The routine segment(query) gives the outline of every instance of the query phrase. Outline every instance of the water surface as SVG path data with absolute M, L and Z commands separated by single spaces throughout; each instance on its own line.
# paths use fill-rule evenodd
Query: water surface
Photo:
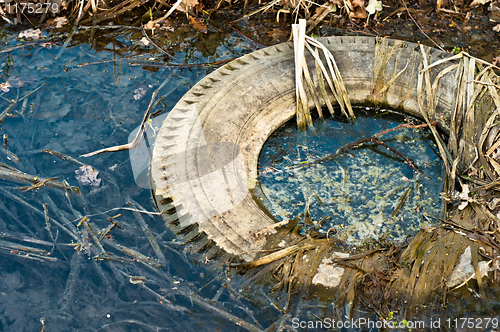
M 261 187 L 267 198 L 267 205 L 277 218 L 293 219 L 300 213 L 310 213 L 314 223 L 323 222 L 320 232 L 326 234 L 329 230 L 348 243 L 354 245 L 370 239 L 377 240 L 384 238 L 395 241 L 402 241 L 408 236 L 415 235 L 421 227 L 431 227 L 438 219 L 440 207 L 439 194 L 442 188 L 443 171 L 438 149 L 428 128 L 422 129 L 401 128 L 379 137 L 379 140 L 415 162 L 415 169 L 400 156 L 381 145 L 369 142 L 355 146 L 334 157 L 338 150 L 361 139 L 368 138 L 404 123 L 420 124 L 419 120 L 388 111 L 365 108 L 357 108 L 357 121 L 352 125 L 341 115 L 329 117 L 323 122 L 316 120 L 316 129 L 298 134 L 292 121 L 276 131 L 266 143 L 260 155 L 259 168 Z M 329 156 L 329 160 L 317 162 Z
M 236 326 L 209 307 L 214 304 L 244 320 L 251 321 L 253 316 L 260 315 L 260 324 L 265 324 L 277 310 L 250 303 L 235 288 L 222 286 L 226 277 L 212 267 L 199 266 L 185 248 L 165 226 L 162 217 L 118 209 L 123 207 L 155 212 L 150 190 L 135 180 L 130 153 L 125 151 L 82 158 L 78 156 L 101 148 L 128 143 L 130 134 L 140 123 L 155 90 L 166 80 L 166 85 L 157 93 L 161 101 L 154 104 L 152 111 L 165 115 L 191 86 L 216 67 L 191 65 L 227 60 L 252 51 L 256 47 L 231 30 L 199 35 L 187 26 L 170 35 L 169 51 L 175 59 L 166 57 L 151 46 L 141 45 L 142 32 L 134 30 L 97 30 L 90 45 L 91 34 L 79 31 L 63 52 L 61 46 L 68 34 L 29 46 L 0 54 L 0 112 L 14 104 L 1 125 L 1 135 L 8 135 L 7 149 L 18 157 L 19 161 L 2 149 L 0 162 L 32 175 L 46 178 L 55 177 L 81 189 L 81 196 L 47 187 L 25 192 L 17 188 L 27 185 L 0 179 L 0 331 L 40 331 L 42 327 L 40 320 L 44 318 L 47 331 L 157 331 L 234 330 Z M 0 34 L 3 50 L 19 44 L 17 28 L 5 26 Z M 82 165 L 41 151 L 51 149 L 77 159 Z M 98 245 L 93 236 L 99 238 L 113 223 L 117 224 Z M 177 65 L 170 67 L 159 66 L 164 60 Z M 54 37 L 49 29 L 41 35 L 46 38 Z M 76 173 L 83 165 L 89 165 L 88 171 Z M 131 276 L 145 278 L 144 284 L 139 283 Z M 198 296 L 208 307 L 193 301 Z M 47 203 L 48 224 L 43 213 Z M 150 243 L 152 234 L 159 247 Z M 126 57 L 135 57 L 128 60 L 116 61 Z M 90 216 L 82 223 L 82 216 Z

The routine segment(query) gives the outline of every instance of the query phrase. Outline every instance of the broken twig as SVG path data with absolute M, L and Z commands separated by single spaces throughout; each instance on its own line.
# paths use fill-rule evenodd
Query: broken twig
M 138 142 L 145 132 L 147 128 L 146 124 L 150 114 L 151 109 L 153 105 L 155 99 L 158 93 L 165 85 L 172 78 L 168 77 L 153 93 L 148 107 L 145 113 L 139 129 L 134 139 L 131 143 L 102 149 L 89 153 L 79 156 L 82 157 L 88 157 L 92 156 L 106 152 L 115 152 L 119 151 L 128 150 L 134 147 Z

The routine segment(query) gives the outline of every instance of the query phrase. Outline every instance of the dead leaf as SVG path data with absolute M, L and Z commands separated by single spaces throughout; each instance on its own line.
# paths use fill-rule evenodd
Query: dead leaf
M 379 11 L 382 11 L 382 2 L 377 0 L 369 0 L 368 6 L 366 7 L 366 11 L 371 15 L 372 15 Z
M 352 19 L 366 19 L 368 15 L 368 14 L 365 9 L 363 9 L 357 8 L 356 10 L 350 13 L 349 14 L 349 18 Z
M 159 24 L 152 21 L 148 21 L 150 22 L 146 22 L 148 23 L 142 27 L 146 30 L 160 29 L 160 25 Z
M 344 3 L 346 11 L 349 13 L 352 11 L 353 11 L 353 7 L 350 1 L 351 0 L 345 0 Z
M 143 46 L 147 46 L 151 43 L 149 41 L 146 37 L 142 37 L 141 41 L 140 39 L 140 44 L 142 44 Z
M 68 22 L 66 17 L 56 17 L 54 20 L 56 24 L 55 28 L 61 28 L 62 26 L 67 24 L 67 22 Z
M 182 11 L 183 12 L 187 12 L 194 7 L 195 7 L 199 4 L 198 0 L 183 0 L 176 10 Z
M 61 28 L 62 26 L 67 24 L 67 18 L 65 17 L 55 17 L 57 18 L 47 20 L 47 21 L 45 24 L 46 27 Z
M 12 87 L 8 81 L 4 83 L 0 83 L 0 90 L 3 92 L 7 92 L 11 90 L 8 88 Z
M 99 172 L 93 168 L 89 165 L 84 165 L 86 166 L 82 166 L 77 170 L 75 171 L 76 175 L 76 179 L 78 180 L 80 184 L 84 185 L 88 185 L 97 187 L 100 185 L 101 179 L 98 179 L 97 176 Z
M 189 17 L 189 20 L 195 30 L 196 30 L 203 33 L 207 33 L 208 31 L 208 27 L 206 23 L 202 20 L 201 19 L 197 19 L 191 16 L 187 16 Z
M 151 85 L 147 86 L 142 86 L 134 90 L 134 94 L 133 99 L 135 100 L 139 100 L 143 98 L 152 87 Z
M 492 1 L 490 0 L 475 0 L 469 5 L 472 6 L 479 5 L 483 5 L 488 3 Z
M 365 8 L 364 1 L 365 0 L 352 0 L 351 2 L 352 10 L 349 14 L 349 18 L 352 19 L 363 19 L 367 18 L 368 14 Z
M 176 30 L 175 29 L 172 24 L 168 21 L 162 25 L 160 29 L 168 32 L 172 32 Z
M 40 43 L 39 45 L 44 48 L 49 49 L 53 48 L 54 46 L 58 46 L 55 43 L 51 42 L 42 42 L 44 43 Z
M 25 38 L 29 39 L 29 38 L 37 40 L 40 38 L 41 34 L 41 33 L 40 29 L 27 29 L 27 30 L 20 32 L 18 36 L 19 39 Z
M 365 8 L 364 1 L 365 0 L 352 0 L 351 3 L 351 4 L 354 10 L 357 7 L 359 7 L 363 9 Z

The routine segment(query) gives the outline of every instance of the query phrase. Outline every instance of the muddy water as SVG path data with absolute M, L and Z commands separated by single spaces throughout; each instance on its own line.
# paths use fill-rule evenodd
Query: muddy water
M 349 123 L 341 115 L 328 118 L 323 124 L 318 119 L 315 130 L 304 133 L 297 133 L 294 123 L 290 123 L 276 131 L 263 147 L 259 162 L 261 188 L 268 199 L 266 205 L 275 215 L 277 219 L 292 219 L 302 212 L 311 216 L 315 225 L 304 225 L 304 232 L 310 227 L 319 227 L 321 235 L 334 234 L 349 245 L 360 245 L 363 241 L 384 239 L 401 242 L 408 236 L 415 235 L 421 227 L 433 227 L 441 210 L 439 194 L 442 188 L 443 170 L 437 146 L 433 142 L 430 131 L 405 128 L 384 135 L 381 140 L 415 162 L 414 169 L 403 159 L 382 146 L 370 143 L 355 147 L 322 163 L 318 161 L 335 155 L 339 149 L 358 140 L 371 137 L 385 130 L 396 127 L 404 121 L 404 116 L 386 111 L 367 108 L 358 108 L 356 124 Z M 406 121 L 419 122 L 406 116 Z
M 25 192 L 18 189 L 22 184 L 1 180 L 0 188 L 0 331 L 40 331 L 44 320 L 45 331 L 136 331 L 167 330 L 181 331 L 210 330 L 228 331 L 243 330 L 245 321 L 261 331 L 283 317 L 275 298 L 283 299 L 283 293 L 269 294 L 269 284 L 257 285 L 236 274 L 229 282 L 221 269 L 199 263 L 164 225 L 161 217 L 124 210 L 109 210 L 121 207 L 154 211 L 149 190 L 135 180 L 134 166 L 140 164 L 127 151 L 79 159 L 81 154 L 105 147 L 127 143 L 133 130 L 138 126 L 154 90 L 165 80 L 169 80 L 158 95 L 163 100 L 153 106 L 153 112 L 167 113 L 188 89 L 217 65 L 199 65 L 227 60 L 261 47 L 288 40 L 287 28 L 281 29 L 274 22 L 274 17 L 243 20 L 234 26 L 253 40 L 247 40 L 227 25 L 225 17 L 214 15 L 207 34 L 195 31 L 186 23 L 173 22 L 155 42 L 175 57 L 170 57 L 141 42 L 142 34 L 139 30 L 98 30 L 93 34 L 81 32 L 75 35 L 64 51 L 61 47 L 69 32 L 59 38 L 53 30 L 41 30 L 47 42 L 0 53 L 0 111 L 5 110 L 17 99 L 1 125 L 2 135 L 8 134 L 7 149 L 19 157 L 19 163 L 8 153 L 1 153 L 0 161 L 21 171 L 40 177 L 55 177 L 81 189 L 81 197 L 48 187 Z M 450 50 L 455 46 L 470 48 L 472 54 L 490 60 L 497 56 L 498 36 L 492 32 L 492 23 L 473 16 L 465 23 L 465 18 L 453 19 L 460 28 L 450 28 L 451 18 L 441 27 L 428 28 L 426 33 Z M 395 16 L 383 22 L 384 15 L 366 27 L 347 24 L 340 28 L 320 26 L 317 33 L 321 35 L 338 34 L 385 35 L 430 44 L 411 22 L 401 21 Z M 448 296 L 448 310 L 444 317 L 482 317 L 496 315 L 498 296 L 491 290 L 488 302 L 482 301 L 473 290 L 462 289 Z M 334 315 L 331 304 L 313 299 L 301 299 L 285 322 L 297 330 L 304 330 L 294 324 L 292 318 L 316 321 Z M 0 29 L 1 52 L 22 42 L 16 38 L 20 28 L 4 26 Z M 51 149 L 78 159 L 82 165 L 41 151 Z M 106 234 L 114 220 L 119 224 Z M 85 165 L 91 166 L 90 171 L 78 170 Z M 47 203 L 48 224 L 43 212 Z M 90 216 L 84 223 L 80 217 Z M 125 57 L 133 59 L 116 61 Z

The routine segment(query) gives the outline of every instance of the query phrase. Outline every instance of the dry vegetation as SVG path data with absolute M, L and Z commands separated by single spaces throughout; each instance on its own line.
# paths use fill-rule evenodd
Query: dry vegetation
M 240 17 L 257 15 L 266 12 L 274 14 L 278 22 L 297 22 L 299 18 L 307 19 L 308 33 L 314 29 L 320 22 L 328 21 L 332 16 L 343 17 L 343 21 L 350 20 L 359 23 L 364 23 L 378 19 L 378 15 L 383 9 L 391 15 L 401 15 L 401 12 L 415 10 L 408 7 L 418 7 L 424 11 L 434 10 L 460 15 L 475 7 L 489 3 L 493 0 L 420 0 L 416 1 L 394 0 L 384 2 L 377 0 L 327 0 L 321 1 L 299 0 L 269 0 L 265 1 L 247 0 L 178 0 L 174 1 L 164 0 L 16 0 L 7 0 L 0 5 L 0 16 L 6 21 L 12 24 L 24 22 L 37 26 L 56 16 L 65 17 L 75 25 L 95 25 L 104 22 L 124 23 L 135 26 L 142 25 L 151 29 L 160 27 L 165 20 L 174 13 L 185 16 L 194 28 L 202 31 L 206 29 L 205 21 L 212 14 L 218 11 L 228 10 Z

